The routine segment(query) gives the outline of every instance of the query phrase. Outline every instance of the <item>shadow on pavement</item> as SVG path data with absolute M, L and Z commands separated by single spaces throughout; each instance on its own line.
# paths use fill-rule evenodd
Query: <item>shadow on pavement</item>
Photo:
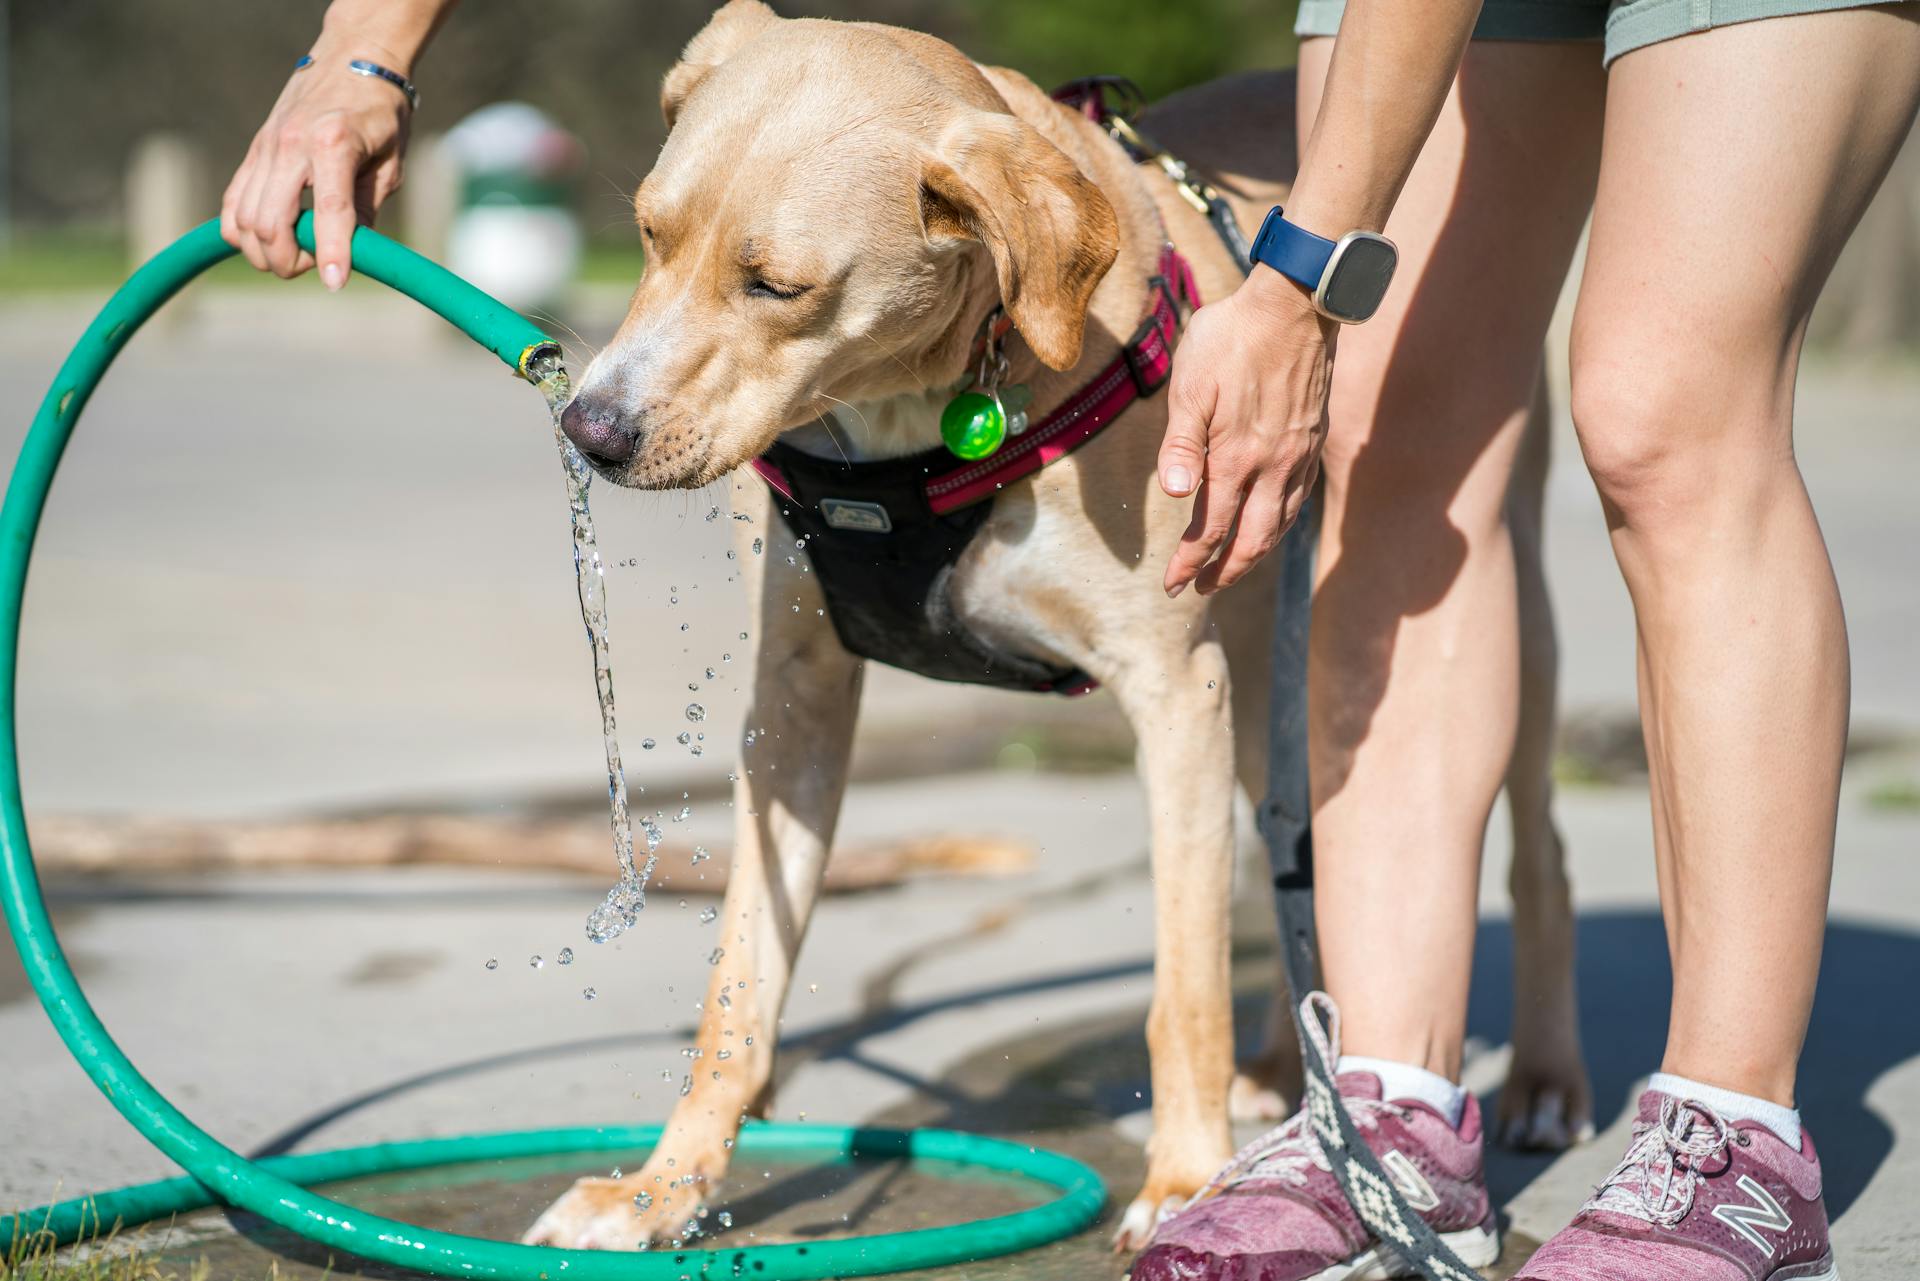
M 1831 1217 L 1843 1216 L 1885 1160 L 1895 1138 L 1889 1124 L 1865 1106 L 1864 1095 L 1881 1075 L 1920 1053 L 1920 1004 L 1909 991 L 1889 1000 L 1889 987 L 1920 974 L 1920 935 L 1838 920 L 1829 925 L 1814 1013 L 1800 1069 L 1798 1102 L 1816 1139 L 1825 1170 L 1827 1207 Z M 1663 923 L 1656 911 L 1582 913 L 1579 921 L 1578 965 L 1583 1043 L 1594 1089 L 1596 1123 L 1602 1127 L 1635 1102 L 1629 1093 L 1637 1082 L 1659 1067 L 1667 1024 L 1671 975 Z M 1486 921 L 1480 926 L 1470 1001 L 1469 1034 L 1498 1046 L 1509 1038 L 1512 967 L 1511 929 L 1505 921 Z M 1496 1204 L 1510 1200 L 1550 1162 L 1551 1157 L 1503 1154 L 1491 1163 L 1490 1180 Z
M 1074 1239 L 1021 1256 L 1018 1274 L 1030 1281 L 1119 1275 L 1123 1265 L 1105 1245 L 1110 1225 L 1144 1174 L 1139 1146 L 1112 1122 L 1150 1105 L 1142 1007 L 1111 1010 L 981 1047 L 931 1081 L 888 1064 L 886 1073 L 915 1088 L 914 1098 L 865 1120 L 871 1124 L 945 1127 L 1025 1139 L 1088 1160 L 1105 1173 L 1114 1199 L 1102 1224 Z M 1879 1076 L 1920 1053 L 1920 1004 L 1885 998 L 1889 982 L 1920 972 L 1920 935 L 1839 921 L 1829 928 L 1815 1016 L 1802 1066 L 1801 1104 L 1821 1142 L 1831 1214 L 1842 1215 L 1883 1164 L 1895 1138 L 1889 1125 L 1866 1107 L 1863 1097 Z M 959 1183 L 894 1162 L 861 1162 L 852 1166 L 739 1170 L 719 1195 L 743 1229 L 757 1224 L 761 1241 L 891 1230 L 1005 1212 L 1031 1196 L 1020 1189 Z M 1602 1127 L 1632 1104 L 1631 1087 L 1658 1064 L 1665 1029 L 1669 975 L 1663 926 L 1657 912 L 1588 912 L 1580 919 L 1579 960 L 1583 1034 Z M 580 1171 L 575 1157 L 463 1176 L 442 1170 L 356 1186 L 347 1195 L 377 1211 L 448 1230 L 513 1236 Z M 854 1020 L 805 1030 L 782 1047 L 797 1060 L 838 1059 L 882 1070 L 863 1044 L 867 1038 L 953 1009 L 1040 991 L 1072 990 L 1148 970 L 1144 961 L 1070 971 L 868 1011 Z M 366 1103 L 457 1079 L 534 1055 L 615 1053 L 658 1034 L 514 1050 L 470 1063 L 446 1065 L 317 1112 L 267 1146 L 281 1151 Z M 1469 1034 L 1495 1046 L 1507 1040 L 1512 970 L 1510 926 L 1489 920 L 1478 929 Z M 308 1269 L 381 1276 L 386 1270 L 338 1259 L 247 1216 L 227 1218 L 243 1236 L 215 1252 L 265 1248 L 300 1275 Z M 1553 1157 L 1490 1152 L 1489 1174 L 1496 1205 L 1509 1202 L 1552 1165 Z M 1256 982 L 1241 982 L 1235 1011 L 1243 1036 L 1258 1026 L 1267 1000 Z M 1007 1261 L 925 1272 L 930 1281 L 1006 1275 Z M 1271 975 L 1271 959 L 1249 949 L 1237 958 L 1243 981 Z M 1510 1275 L 1534 1243 L 1516 1236 L 1493 1275 Z M 186 1249 L 205 1255 L 214 1244 L 203 1236 Z

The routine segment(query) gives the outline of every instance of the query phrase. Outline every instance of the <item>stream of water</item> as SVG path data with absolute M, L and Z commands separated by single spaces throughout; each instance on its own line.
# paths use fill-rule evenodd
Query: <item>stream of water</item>
M 628 796 L 617 733 L 606 603 L 604 566 L 598 550 L 588 496 L 594 472 L 561 429 L 560 416 L 571 395 L 568 377 L 558 355 L 537 358 L 531 368 L 550 408 L 567 487 L 573 559 L 579 607 L 590 646 L 605 750 L 612 840 L 620 878 L 587 920 L 586 935 L 596 943 L 610 942 L 631 927 L 646 904 L 645 888 L 655 867 L 662 834 L 658 826 L 643 817 L 640 824 L 645 840 L 645 862 L 636 866 Z

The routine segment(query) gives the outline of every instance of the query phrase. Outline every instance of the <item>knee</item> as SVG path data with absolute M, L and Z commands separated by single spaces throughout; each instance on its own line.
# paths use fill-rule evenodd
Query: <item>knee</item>
M 1774 434 L 1767 421 L 1780 413 L 1770 393 L 1777 381 L 1762 369 L 1746 376 L 1737 369 L 1710 367 L 1693 352 L 1659 349 L 1642 337 L 1575 343 L 1570 408 L 1583 455 L 1611 525 L 1645 534 L 1700 518 L 1708 505 L 1740 504 L 1748 487 L 1743 480 L 1763 480 L 1765 470 L 1752 467 L 1756 440 L 1788 439 L 1784 425 Z

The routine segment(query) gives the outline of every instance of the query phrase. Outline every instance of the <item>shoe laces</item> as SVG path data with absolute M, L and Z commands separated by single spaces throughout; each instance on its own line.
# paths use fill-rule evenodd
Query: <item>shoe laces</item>
M 1189 1200 L 1189 1206 L 1219 1192 L 1250 1181 L 1278 1180 L 1297 1187 L 1306 1185 L 1311 1167 L 1330 1172 L 1331 1166 L 1303 1105 L 1291 1118 L 1249 1143 L 1204 1187 Z M 1314 991 L 1300 1004 L 1300 1025 L 1315 1042 L 1328 1065 L 1339 1063 L 1339 1012 L 1327 995 Z M 1369 1132 L 1375 1130 L 1386 1116 L 1405 1120 L 1411 1115 L 1405 1107 L 1382 1100 L 1342 1095 L 1342 1100 L 1357 1129 Z
M 1690 1211 L 1704 1165 L 1722 1155 L 1734 1139 L 1734 1129 L 1715 1109 L 1698 1101 L 1664 1097 L 1657 1121 L 1635 1123 L 1634 1140 L 1622 1161 L 1597 1188 L 1586 1209 L 1612 1211 L 1668 1228 L 1678 1225 Z

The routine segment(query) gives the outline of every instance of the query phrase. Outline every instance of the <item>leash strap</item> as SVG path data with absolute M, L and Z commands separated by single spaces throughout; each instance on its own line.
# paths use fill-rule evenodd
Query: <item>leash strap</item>
M 1108 132 L 1136 163 L 1153 163 L 1164 171 L 1182 197 L 1206 217 L 1244 275 L 1252 272 L 1252 249 L 1226 200 L 1216 188 L 1194 173 L 1189 166 L 1139 130 L 1130 119 L 1146 104 L 1144 94 L 1130 79 L 1116 76 L 1100 76 L 1073 81 L 1053 92 L 1054 99 L 1077 109 Z M 1109 94 L 1118 99 L 1118 107 L 1108 103 Z
M 1280 930 L 1280 948 L 1301 1050 L 1309 1122 L 1338 1183 L 1358 1217 L 1376 1237 L 1393 1248 L 1427 1281 L 1481 1281 L 1480 1274 L 1462 1262 L 1407 1202 L 1358 1131 L 1334 1083 L 1335 1064 L 1328 1062 L 1329 1029 L 1320 1022 L 1319 975 L 1314 917 L 1313 853 L 1307 743 L 1307 655 L 1315 554 L 1319 529 L 1319 501 L 1311 501 L 1281 543 L 1281 577 L 1274 634 L 1268 795 L 1258 814 L 1267 845 Z

